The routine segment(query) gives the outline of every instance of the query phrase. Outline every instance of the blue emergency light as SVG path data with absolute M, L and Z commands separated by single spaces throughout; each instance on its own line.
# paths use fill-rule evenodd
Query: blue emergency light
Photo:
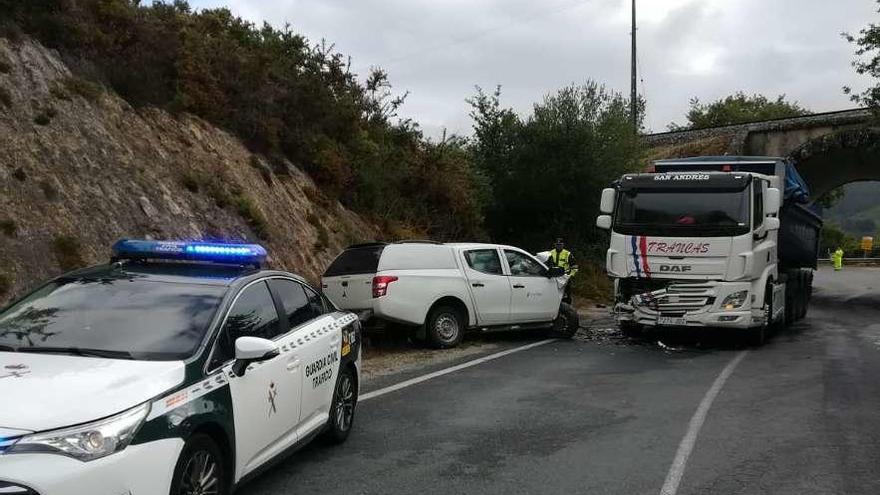
M 255 244 L 242 244 L 193 241 L 172 241 L 132 240 L 124 239 L 116 242 L 112 249 L 112 256 L 114 261 L 123 260 L 141 260 L 154 259 L 199 262 L 204 262 L 261 266 L 267 258 L 267 251 L 262 246 Z

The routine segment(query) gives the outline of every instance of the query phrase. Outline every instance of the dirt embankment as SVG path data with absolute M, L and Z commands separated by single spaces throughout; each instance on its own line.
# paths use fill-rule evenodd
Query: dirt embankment
M 191 115 L 176 116 L 154 108 L 134 108 L 112 92 L 73 76 L 57 54 L 28 39 L 16 44 L 0 37 L 0 305 L 39 282 L 74 266 L 108 260 L 110 246 L 119 238 L 220 239 L 260 241 L 271 252 L 271 265 L 315 279 L 334 255 L 347 243 L 376 238 L 377 228 L 321 194 L 309 177 L 292 163 L 269 165 L 263 157 L 251 153 L 235 137 Z

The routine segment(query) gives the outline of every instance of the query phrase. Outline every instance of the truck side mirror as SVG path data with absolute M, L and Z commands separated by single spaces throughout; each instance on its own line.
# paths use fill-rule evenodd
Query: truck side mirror
M 604 214 L 609 214 L 613 213 L 614 209 L 615 202 L 616 196 L 616 190 L 613 188 L 605 188 L 602 192 L 600 204 L 600 212 Z
M 776 188 L 769 188 L 765 191 L 764 198 L 764 215 L 777 215 L 781 205 L 781 197 L 780 190 Z
M 598 216 L 596 220 L 596 226 L 601 229 L 605 230 L 609 230 L 611 228 L 612 220 L 611 216 L 606 214 Z
M 776 217 L 768 217 L 764 219 L 764 228 L 768 231 L 777 231 L 780 227 L 780 219 Z

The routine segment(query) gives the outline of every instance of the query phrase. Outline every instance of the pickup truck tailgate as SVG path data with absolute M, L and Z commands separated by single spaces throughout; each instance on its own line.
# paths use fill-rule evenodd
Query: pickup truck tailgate
M 363 310 L 372 308 L 372 284 L 373 274 L 353 274 L 331 277 L 326 277 L 322 279 L 322 286 L 324 294 L 340 309 L 354 311 Z

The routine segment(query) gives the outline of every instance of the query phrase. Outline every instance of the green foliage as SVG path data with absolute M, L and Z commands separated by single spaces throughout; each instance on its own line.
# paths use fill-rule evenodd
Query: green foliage
M 604 265 L 597 262 L 589 262 L 587 263 L 581 263 L 578 273 L 571 280 L 571 290 L 573 295 L 579 299 L 585 299 L 593 302 L 610 303 L 613 298 L 613 283 L 606 273 Z
M 824 208 L 831 208 L 837 204 L 843 199 L 845 194 L 845 190 L 843 186 L 836 188 L 831 190 L 825 193 L 820 197 L 816 201 L 816 203 Z
M 377 68 L 367 75 L 364 85 L 349 71 L 349 59 L 324 42 L 314 45 L 287 27 L 277 29 L 267 24 L 257 26 L 221 8 L 192 11 L 185 1 L 143 3 L 135 0 L 0 0 L 7 26 L 15 26 L 80 64 L 79 75 L 103 81 L 133 105 L 153 105 L 176 111 L 193 113 L 240 136 L 257 154 L 286 158 L 307 170 L 326 194 L 388 225 L 406 225 L 439 239 L 482 236 L 479 178 L 470 165 L 468 153 L 460 140 L 453 139 L 431 144 L 412 123 L 392 123 L 406 95 L 394 96 L 386 71 Z M 80 78 L 68 82 L 68 93 L 96 95 L 96 85 L 86 86 Z
M 1 232 L 8 237 L 15 237 L 17 230 L 17 224 L 14 220 L 10 219 L 0 220 L 0 232 Z
M 832 252 L 840 246 L 845 252 L 850 253 L 859 249 L 859 239 L 843 231 L 835 223 L 826 222 L 821 231 L 819 251 L 819 256 L 827 256 L 829 252 Z
M 855 92 L 849 87 L 844 87 L 844 92 L 849 95 L 854 102 L 873 108 L 876 112 L 880 112 L 880 23 L 871 22 L 856 35 L 845 33 L 843 35 L 845 39 L 856 46 L 855 54 L 857 58 L 852 63 L 859 75 L 866 75 L 875 81 L 874 86 L 868 88 L 861 93 Z
M 690 103 L 690 109 L 686 115 L 688 123 L 682 126 L 672 122 L 668 127 L 672 131 L 698 129 L 758 121 L 807 115 L 810 111 L 802 107 L 796 102 L 789 102 L 785 100 L 785 95 L 780 95 L 774 100 L 769 99 L 765 96 L 757 94 L 749 96 L 742 92 L 737 93 L 707 104 L 702 103 L 698 98 L 691 98 Z
M 234 203 L 236 210 L 248 224 L 254 232 L 260 239 L 269 240 L 271 236 L 270 233 L 271 228 L 266 218 L 260 209 L 255 205 L 251 199 L 243 195 L 235 196 Z
M 70 236 L 59 236 L 54 238 L 51 246 L 57 261 L 60 267 L 63 271 L 69 271 L 84 265 L 84 263 L 81 252 L 81 244 L 77 238 Z
M 495 241 L 518 245 L 532 251 L 547 250 L 556 236 L 563 236 L 580 257 L 593 258 L 608 240 L 594 225 L 602 189 L 622 174 L 637 169 L 642 150 L 639 138 L 630 122 L 628 101 L 619 94 L 608 91 L 596 83 L 590 82 L 584 85 L 566 87 L 535 105 L 531 116 L 523 119 L 500 105 L 500 90 L 490 95 L 479 90 L 471 100 L 475 134 L 472 150 L 475 162 L 492 187 L 486 210 L 487 225 Z

